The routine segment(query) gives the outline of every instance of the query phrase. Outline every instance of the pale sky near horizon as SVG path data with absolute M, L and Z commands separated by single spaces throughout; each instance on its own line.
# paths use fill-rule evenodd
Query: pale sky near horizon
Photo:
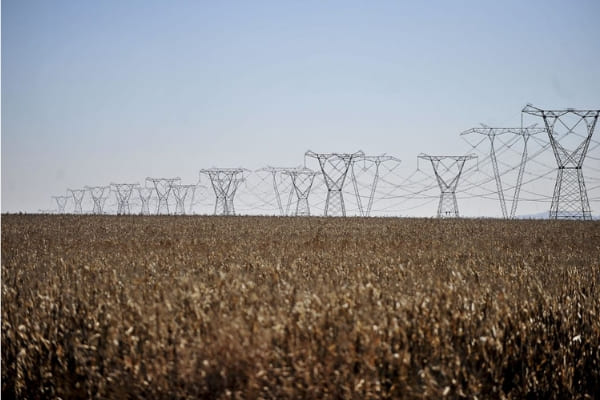
M 419 152 L 463 154 L 469 150 L 458 134 L 480 123 L 496 126 L 518 126 L 526 102 L 544 108 L 600 108 L 600 1 L 222 1 L 48 1 L 14 0 L 1 3 L 2 99 L 1 146 L 2 212 L 34 211 L 53 207 L 50 196 L 64 194 L 66 189 L 117 182 L 142 182 L 146 176 L 178 176 L 188 183 L 196 183 L 199 169 L 215 166 L 256 169 L 267 165 L 294 166 L 302 163 L 304 151 L 387 153 L 399 157 L 409 169 L 414 169 Z

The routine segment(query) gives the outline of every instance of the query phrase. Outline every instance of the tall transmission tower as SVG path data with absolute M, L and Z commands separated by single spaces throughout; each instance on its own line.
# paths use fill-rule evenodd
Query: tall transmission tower
M 86 190 L 84 189 L 67 189 L 67 191 L 71 193 L 74 203 L 74 213 L 77 214 L 82 214 L 83 212 L 82 207 L 82 203 Z
M 105 194 L 106 190 L 110 190 L 110 186 L 96 186 L 92 187 L 88 186 L 84 186 L 89 192 L 92 198 L 94 204 L 93 207 L 93 214 L 103 214 L 103 206 L 106 199 Z
M 156 214 L 160 214 L 162 210 L 166 210 L 166 213 L 169 214 L 169 209 L 168 198 L 173 186 L 182 179 L 178 177 L 170 178 L 155 178 L 147 177 L 145 181 L 151 182 L 154 186 L 158 199 Z
M 492 165 L 497 192 L 503 218 L 514 218 L 516 211 L 524 173 L 528 155 L 527 148 L 527 144 L 530 136 L 544 132 L 545 128 L 538 128 L 534 126 L 520 128 L 504 128 L 490 127 L 482 124 L 482 126 L 467 130 L 461 133 L 461 136 L 472 134 L 477 134 L 485 136 L 489 139 L 490 147 L 489 157 Z M 510 213 L 508 211 L 505 198 L 505 191 L 503 187 L 501 175 L 498 164 L 495 143 L 503 135 L 520 135 L 523 141 L 523 147 L 520 159 L 517 178 L 514 188 L 513 196 Z
M 173 193 L 176 200 L 176 207 L 175 214 L 183 215 L 186 214 L 185 209 L 185 201 L 190 191 L 194 189 L 197 185 L 189 185 L 173 184 L 172 189 Z
M 70 197 L 71 196 L 52 196 L 52 198 L 56 201 L 57 205 L 57 213 L 61 213 L 61 214 L 65 213 L 65 210 L 67 202 Z
M 140 214 L 145 215 L 149 215 L 150 213 L 150 209 L 149 207 L 150 203 L 150 199 L 154 190 L 154 188 L 145 186 L 145 187 L 138 186 L 136 187 L 141 203 L 141 207 Z
M 305 153 L 305 158 L 309 157 L 317 159 L 327 188 L 327 193 L 324 216 L 346 215 L 346 211 L 342 192 L 345 180 L 349 169 L 353 161 L 357 158 L 366 156 L 360 151 L 353 153 L 316 153 L 310 150 Z
M 557 176 L 549 214 L 550 219 L 580 219 L 587 220 L 591 219 L 591 211 L 587 194 L 582 167 L 599 116 L 600 110 L 580 110 L 570 109 L 554 110 L 543 110 L 528 104 L 521 112 L 543 118 L 550 143 L 552 147 L 558 168 Z
M 397 158 L 383 154 L 378 156 L 368 156 L 364 155 L 353 159 L 351 166 L 351 175 L 359 209 L 360 214 L 363 216 L 369 216 L 371 211 L 379 179 L 379 173 L 381 164 L 385 162 L 394 162 L 399 163 L 402 161 Z M 362 197 L 360 193 L 359 184 L 357 177 L 357 169 L 363 172 L 371 169 L 374 167 L 373 177 L 369 186 L 370 190 L 369 194 L 369 198 L 366 209 L 363 206 L 362 201 Z
M 303 167 L 288 168 L 290 167 L 277 167 L 267 166 L 256 171 L 263 171 L 271 173 L 272 177 L 273 187 L 275 194 L 277 203 L 279 210 L 281 216 L 287 215 L 291 204 L 292 197 L 294 193 L 294 189 L 293 184 L 291 185 L 286 208 L 284 209 L 279 189 L 278 181 L 278 177 L 281 177 L 283 175 L 289 175 L 287 172 L 300 169 Z
M 208 189 L 206 186 L 201 184 L 201 178 L 202 174 L 200 172 L 198 181 L 194 186 L 192 190 L 192 194 L 189 206 L 189 209 L 188 213 L 190 214 L 194 214 L 194 209 L 193 211 L 194 206 L 200 203 L 200 202 L 197 198 L 197 193 L 200 191 L 201 196 Z
M 138 186 L 138 184 L 120 183 L 111 183 L 111 185 L 114 189 L 117 199 L 117 214 L 130 214 L 130 206 L 129 202 L 134 189 Z
M 297 198 L 295 216 L 310 216 L 310 208 L 308 198 L 317 172 L 307 168 L 298 168 L 296 169 L 289 169 L 283 172 L 285 174 L 290 176 L 294 190 L 296 194 Z
M 437 215 L 438 218 L 445 217 L 459 217 L 458 203 L 456 197 L 456 190 L 465 162 L 476 157 L 475 155 L 453 156 L 434 156 L 421 153 L 417 158 L 430 161 L 434 171 L 435 176 L 441 191 Z
M 209 176 L 216 198 L 214 213 L 216 215 L 235 215 L 234 198 L 240 183 L 244 181 L 244 172 L 248 170 L 241 168 L 212 168 L 200 170 L 200 173 L 204 173 Z

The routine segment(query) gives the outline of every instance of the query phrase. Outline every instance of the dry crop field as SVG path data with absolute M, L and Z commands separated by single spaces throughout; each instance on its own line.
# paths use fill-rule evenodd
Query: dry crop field
M 596 398 L 600 396 L 600 222 L 346 218 L 63 216 L 3 215 L 2 220 L 2 395 L 8 398 L 358 398 Z

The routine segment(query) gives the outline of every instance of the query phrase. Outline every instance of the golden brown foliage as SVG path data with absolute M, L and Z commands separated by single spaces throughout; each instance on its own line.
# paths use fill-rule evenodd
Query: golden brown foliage
M 4 216 L 2 223 L 2 396 L 22 398 L 377 398 L 523 398 L 583 398 L 600 394 L 600 224 L 596 222 L 326 218 L 38 216 Z

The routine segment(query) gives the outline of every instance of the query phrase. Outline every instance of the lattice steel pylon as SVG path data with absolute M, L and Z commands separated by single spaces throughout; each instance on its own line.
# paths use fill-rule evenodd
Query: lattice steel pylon
M 430 161 L 434 171 L 435 176 L 441 191 L 437 214 L 437 218 L 460 217 L 456 195 L 456 190 L 465 162 L 476 157 L 475 155 L 451 156 L 436 156 L 423 154 L 418 155 L 418 159 L 422 159 Z
M 216 215 L 235 215 L 234 198 L 240 183 L 244 181 L 244 172 L 249 171 L 243 168 L 212 168 L 200 170 L 200 173 L 204 173 L 209 176 L 216 198 L 214 213 Z
M 282 174 L 285 175 L 290 175 L 286 172 L 299 169 L 303 167 L 277 167 L 267 166 L 256 171 L 263 171 L 268 172 L 272 174 L 273 186 L 279 211 L 281 216 L 287 215 L 290 207 L 292 198 L 294 191 L 293 185 L 290 185 L 290 192 L 288 196 L 288 200 L 286 208 L 284 209 L 277 181 L 277 176 Z
M 171 187 L 176 201 L 176 207 L 175 214 L 182 215 L 186 214 L 185 209 L 185 201 L 189 193 L 190 189 L 194 189 L 197 185 L 188 185 L 176 184 Z
M 514 218 L 516 211 L 522 184 L 523 174 L 525 170 L 528 155 L 527 150 L 527 144 L 530 136 L 544 132 L 545 128 L 539 128 L 534 125 L 529 127 L 507 128 L 490 127 L 482 124 L 482 126 L 467 130 L 461 133 L 461 136 L 472 134 L 474 133 L 486 136 L 489 140 L 490 144 L 490 152 L 489 154 L 493 170 L 500 205 L 503 218 Z M 508 211 L 506 204 L 504 189 L 498 164 L 495 145 L 496 138 L 507 134 L 519 135 L 523 140 L 523 149 L 521 155 L 517 178 L 515 183 L 510 213 Z
M 71 193 L 74 203 L 74 211 L 72 211 L 76 214 L 82 214 L 83 212 L 82 207 L 82 203 L 86 190 L 87 189 L 67 189 L 67 191 Z
M 284 174 L 289 175 L 292 182 L 293 188 L 296 194 L 297 198 L 295 214 L 297 216 L 310 216 L 310 208 L 308 198 L 317 172 L 307 168 L 299 168 L 295 169 L 289 169 L 283 172 Z
M 543 118 L 551 146 L 558 166 L 557 176 L 549 214 L 550 219 L 576 219 L 591 220 L 592 216 L 586 189 L 582 168 L 598 118 L 600 110 L 578 110 L 574 109 L 550 110 L 543 110 L 528 104 L 521 110 L 524 113 Z
M 138 186 L 136 187 L 141 204 L 140 214 L 144 215 L 148 215 L 150 214 L 150 210 L 149 206 L 150 202 L 150 199 L 154 190 L 154 188 L 145 186 L 145 187 Z
M 103 206 L 106 199 L 105 196 L 105 192 L 111 188 L 108 186 L 96 186 L 92 187 L 88 186 L 85 186 L 85 189 L 89 191 L 89 192 L 94 204 L 92 213 L 97 214 L 103 214 Z
M 359 209 L 360 214 L 363 216 L 369 216 L 371 211 L 377 186 L 379 179 L 379 170 L 382 163 L 391 161 L 399 163 L 402 161 L 397 158 L 383 154 L 378 156 L 367 156 L 365 155 L 354 158 L 351 166 L 351 175 Z M 372 182 L 370 184 L 369 200 L 366 209 L 364 209 L 358 184 L 355 167 L 362 162 L 363 164 L 363 170 L 367 169 L 366 164 L 372 164 L 375 166 L 375 170 Z
M 57 213 L 65 213 L 66 206 L 67 202 L 70 197 L 71 196 L 52 196 L 52 198 L 56 201 L 57 205 Z
M 346 216 L 346 210 L 342 192 L 345 180 L 349 169 L 354 159 L 365 156 L 361 150 L 354 153 L 316 153 L 310 150 L 305 153 L 305 158 L 309 157 L 317 159 L 327 188 L 327 194 L 324 212 L 325 216 L 335 216 L 337 215 Z
M 166 210 L 167 215 L 171 212 L 169 210 L 168 197 L 172 190 L 172 186 L 182 179 L 178 177 L 170 178 L 157 178 L 147 177 L 145 180 L 152 183 L 156 192 L 158 199 L 156 214 L 160 214 L 162 210 Z
M 133 184 L 127 183 L 110 183 L 114 190 L 117 200 L 117 214 L 130 214 L 130 206 L 129 202 L 134 189 L 139 185 L 137 183 Z

